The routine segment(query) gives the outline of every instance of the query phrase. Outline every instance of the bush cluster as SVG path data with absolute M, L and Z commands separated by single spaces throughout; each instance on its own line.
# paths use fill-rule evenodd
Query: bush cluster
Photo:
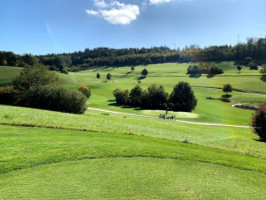
M 183 111 L 190 112 L 195 108 L 197 104 L 197 100 L 195 96 L 193 91 L 188 83 L 184 82 L 179 82 L 174 88 L 170 95 L 165 91 L 163 86 L 161 85 L 154 84 L 148 87 L 147 90 L 143 90 L 139 85 L 136 85 L 130 92 L 127 90 L 116 89 L 113 93 L 116 99 L 117 104 L 125 105 L 129 105 L 135 107 L 139 107 L 147 109 L 164 109 L 176 111 Z
M 207 63 L 199 63 L 199 65 L 190 65 L 187 69 L 187 74 L 192 74 L 190 75 L 197 74 L 209 74 L 211 75 L 222 74 L 224 73 L 223 69 L 222 69 L 218 67 L 217 66 L 214 62 L 213 62 L 209 64 Z
M 65 89 L 58 87 L 58 77 L 56 77 L 54 73 L 48 71 L 45 67 L 41 66 L 36 66 L 23 69 L 19 76 L 14 80 L 12 87 L 0 88 L 0 103 L 3 104 L 21 106 L 44 109 L 64 112 L 75 113 L 83 113 L 87 110 L 86 102 L 90 95 L 90 89 L 86 86 L 81 85 L 80 90 L 82 92 L 74 91 L 69 91 Z

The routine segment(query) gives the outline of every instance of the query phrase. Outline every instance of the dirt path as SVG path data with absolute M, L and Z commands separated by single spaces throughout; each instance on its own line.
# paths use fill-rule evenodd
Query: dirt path
M 244 128 L 250 128 L 250 126 L 245 126 L 233 125 L 223 124 L 209 123 L 197 122 L 193 122 L 181 120 L 174 120 L 177 122 L 191 124 L 199 125 L 210 126 L 214 126 L 227 127 Z M 114 111 L 101 109 L 93 108 L 88 108 L 88 110 L 92 110 L 97 111 L 110 113 L 122 115 L 135 116 L 139 117 L 143 117 L 157 119 L 159 118 L 157 117 L 145 115 L 136 114 L 126 113 Z

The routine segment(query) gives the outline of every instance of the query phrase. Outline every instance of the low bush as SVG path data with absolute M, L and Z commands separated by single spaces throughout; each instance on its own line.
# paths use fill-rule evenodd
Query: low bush
M 91 94 L 91 90 L 90 86 L 84 85 L 86 84 L 82 84 L 80 85 L 78 90 L 82 93 L 88 98 L 90 98 Z
M 113 95 L 115 96 L 116 100 L 116 102 L 117 104 L 126 105 L 129 103 L 129 91 L 127 90 L 122 90 L 118 88 L 115 91 L 114 89 Z
M 252 120 L 252 124 L 253 132 L 259 136 L 261 141 L 262 141 L 266 142 L 266 105 L 262 105 L 264 106 L 260 106 L 258 110 L 257 110 L 255 114 L 253 114 Z

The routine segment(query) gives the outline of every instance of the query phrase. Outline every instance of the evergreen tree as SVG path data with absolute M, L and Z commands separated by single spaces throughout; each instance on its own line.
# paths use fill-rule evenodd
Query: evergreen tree
M 169 106 L 171 110 L 176 111 L 183 111 L 190 112 L 195 109 L 195 108 L 197 104 L 197 100 L 191 87 L 187 82 L 179 82 L 174 88 L 169 98 Z

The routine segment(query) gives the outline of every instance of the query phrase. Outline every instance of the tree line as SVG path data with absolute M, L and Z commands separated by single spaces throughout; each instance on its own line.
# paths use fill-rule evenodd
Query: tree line
M 32 65 L 38 63 L 49 66 L 50 70 L 57 70 L 61 71 L 64 69 L 68 71 L 77 71 L 106 66 L 106 67 L 113 66 L 130 66 L 172 62 L 188 62 L 233 61 L 242 61 L 247 57 L 251 57 L 255 60 L 266 59 L 266 37 L 257 39 L 253 38 L 248 38 L 246 43 L 240 43 L 233 46 L 229 45 L 213 46 L 202 48 L 196 45 L 187 46 L 182 49 L 171 49 L 165 46 L 148 48 L 128 48 L 116 49 L 103 47 L 91 49 L 84 49 L 86 50 L 72 53 L 51 54 L 35 56 L 30 54 L 22 55 L 17 55 L 11 52 L 0 52 L 0 65 L 17 66 L 24 67 L 28 65 Z

